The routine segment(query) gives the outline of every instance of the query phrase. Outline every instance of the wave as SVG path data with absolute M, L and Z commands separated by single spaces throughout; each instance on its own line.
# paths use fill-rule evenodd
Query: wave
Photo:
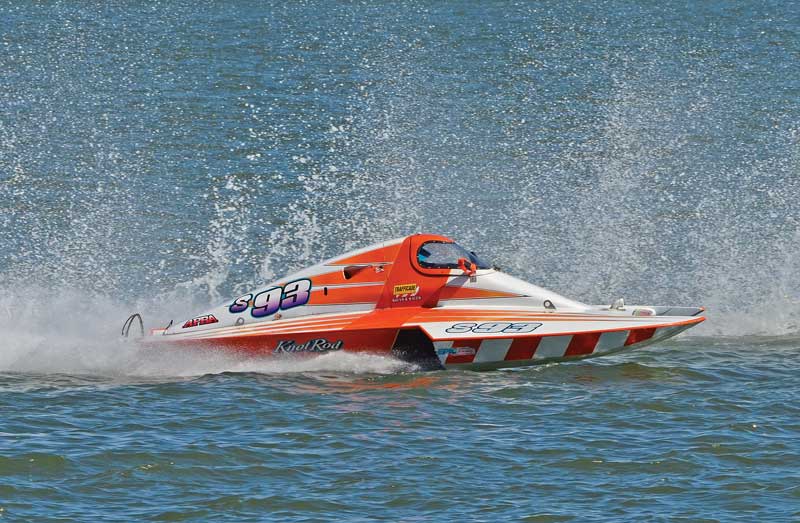
M 154 316 L 181 309 L 181 305 L 170 307 L 163 304 L 128 304 L 85 291 L 62 289 L 56 292 L 52 290 L 31 289 L 23 296 L 8 290 L 0 291 L 0 337 L 3 343 L 0 352 L 0 372 L 87 375 L 97 375 L 113 377 L 187 377 L 228 372 L 250 372 L 267 374 L 335 372 L 362 374 L 383 374 L 414 370 L 412 366 L 389 357 L 343 353 L 332 353 L 309 359 L 269 359 L 248 357 L 227 352 L 202 349 L 145 347 L 120 337 L 120 328 L 129 311 L 144 306 Z M 151 319 L 148 327 L 160 326 Z

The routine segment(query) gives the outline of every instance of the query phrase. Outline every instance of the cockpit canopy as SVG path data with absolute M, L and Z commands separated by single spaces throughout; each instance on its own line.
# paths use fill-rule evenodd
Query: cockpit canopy
M 490 269 L 491 265 L 479 257 L 473 252 L 466 249 L 452 241 L 436 240 L 431 240 L 423 243 L 417 250 L 416 259 L 420 267 L 427 269 L 458 269 L 460 258 L 472 263 L 477 269 Z

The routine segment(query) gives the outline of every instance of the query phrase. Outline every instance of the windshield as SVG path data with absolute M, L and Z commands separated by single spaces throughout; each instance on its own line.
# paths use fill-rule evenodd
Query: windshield
M 479 269 L 487 269 L 491 268 L 489 264 L 480 258 L 474 253 L 465 249 L 456 243 L 439 241 L 429 241 L 420 246 L 417 252 L 417 259 L 420 266 L 424 268 L 453 269 L 459 268 L 458 261 L 461 257 L 471 262 Z

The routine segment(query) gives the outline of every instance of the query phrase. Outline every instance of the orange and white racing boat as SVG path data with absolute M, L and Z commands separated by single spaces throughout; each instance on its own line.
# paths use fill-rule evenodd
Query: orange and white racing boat
M 227 349 L 255 355 L 316 355 L 338 351 L 348 351 L 384 354 L 419 363 L 423 368 L 500 368 L 600 356 L 653 344 L 671 337 L 703 321 L 703 307 L 625 306 L 621 299 L 610 305 L 596 306 L 583 304 L 500 272 L 447 237 L 428 234 L 416 234 L 344 254 L 281 279 L 265 287 L 237 297 L 204 313 L 153 331 L 142 339 L 146 343 Z M 136 314 L 130 318 L 122 332 L 126 335 Z

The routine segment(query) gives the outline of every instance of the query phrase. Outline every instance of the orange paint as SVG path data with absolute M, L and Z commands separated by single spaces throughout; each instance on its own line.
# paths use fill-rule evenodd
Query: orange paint
M 376 272 L 374 267 L 365 267 L 361 270 L 352 273 L 352 278 L 345 278 L 344 272 L 344 266 L 334 271 L 314 276 L 310 278 L 312 282 L 312 288 L 316 288 L 331 285 L 345 285 L 374 282 L 382 282 L 386 280 L 385 272 Z
M 358 303 L 376 303 L 380 297 L 383 289 L 383 285 L 356 285 L 344 287 L 328 287 L 326 296 L 324 288 L 312 288 L 311 298 L 308 303 L 311 305 L 355 304 Z
M 470 288 L 450 286 L 445 286 L 442 290 L 439 297 L 440 300 L 463 299 L 501 298 L 514 297 L 519 297 L 520 295 L 506 292 L 480 289 L 481 288 Z

